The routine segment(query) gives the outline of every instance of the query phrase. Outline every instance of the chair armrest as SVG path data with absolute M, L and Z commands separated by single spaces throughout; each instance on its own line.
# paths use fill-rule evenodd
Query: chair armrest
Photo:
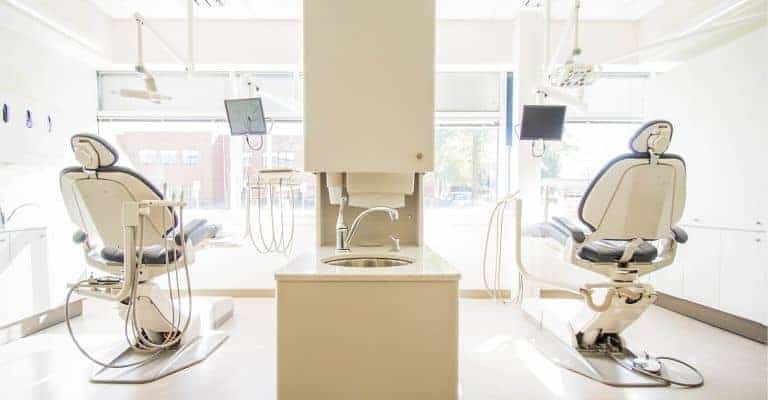
M 184 229 L 183 228 L 185 241 L 190 242 L 192 246 L 196 246 L 205 239 L 215 237 L 219 230 L 218 225 L 208 225 L 206 219 L 195 219 L 185 224 Z M 175 241 L 177 245 L 182 245 L 181 233 L 178 233 L 175 237 Z
M 682 228 L 678 226 L 673 226 L 671 230 L 672 231 L 673 239 L 678 243 L 683 244 L 687 242 L 688 240 L 688 235 L 686 231 Z
M 562 230 L 564 229 L 566 233 L 568 233 L 573 240 L 578 243 L 583 243 L 586 239 L 587 233 L 580 227 L 576 224 L 566 218 L 560 217 L 552 217 L 553 224 Z

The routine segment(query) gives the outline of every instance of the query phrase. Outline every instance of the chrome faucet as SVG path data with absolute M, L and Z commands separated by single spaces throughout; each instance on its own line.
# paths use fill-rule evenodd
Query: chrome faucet
M 351 242 L 354 238 L 359 228 L 361 221 L 370 214 L 376 212 L 383 212 L 387 213 L 392 221 L 399 220 L 399 214 L 397 210 L 389 207 L 373 207 L 365 210 L 356 217 L 352 223 L 351 227 L 347 227 L 344 221 L 344 210 L 347 203 L 347 197 L 342 197 L 339 206 L 339 212 L 336 224 L 336 252 L 349 252 Z

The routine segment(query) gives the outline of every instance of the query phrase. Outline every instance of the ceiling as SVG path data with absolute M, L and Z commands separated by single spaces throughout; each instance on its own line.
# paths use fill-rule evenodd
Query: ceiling
M 301 19 L 302 0 L 224 0 L 224 7 L 195 7 L 195 14 L 198 18 L 219 19 Z M 466 19 L 501 20 L 514 18 L 524 0 L 437 0 L 437 14 L 439 19 L 461 20 Z M 90 0 L 94 5 L 113 18 L 130 18 L 133 13 L 138 11 L 148 18 L 161 19 L 186 18 L 186 0 Z M 585 20 L 633 21 L 640 19 L 657 7 L 663 4 L 665 0 L 582 0 L 581 16 Z M 563 19 L 567 17 L 574 0 L 553 0 L 553 17 Z M 539 0 L 529 0 L 535 3 Z

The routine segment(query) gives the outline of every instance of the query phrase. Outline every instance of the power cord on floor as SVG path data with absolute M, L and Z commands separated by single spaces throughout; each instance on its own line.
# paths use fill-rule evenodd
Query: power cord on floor
M 668 384 L 688 388 L 693 388 L 702 386 L 704 383 L 704 378 L 701 372 L 691 365 L 683 361 L 676 358 L 665 356 L 649 357 L 659 363 L 661 369 L 657 372 L 649 371 L 639 366 L 633 362 L 629 362 L 611 353 L 611 358 L 624 368 L 630 371 L 638 373 L 653 379 L 662 381 Z M 664 376 L 663 373 L 666 368 L 665 363 L 661 361 L 677 363 L 687 368 L 695 374 L 697 378 L 697 380 L 693 382 L 685 382 L 680 380 L 676 380 L 668 376 Z

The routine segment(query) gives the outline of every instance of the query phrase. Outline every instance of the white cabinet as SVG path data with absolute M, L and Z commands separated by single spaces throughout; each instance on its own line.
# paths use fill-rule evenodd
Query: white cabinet
M 686 227 L 690 240 L 678 247 L 677 264 L 678 268 L 682 267 L 683 278 L 682 293 L 684 298 L 700 304 L 715 308 L 719 307 L 719 294 L 720 268 L 722 255 L 721 248 L 721 234 L 720 230 L 692 227 Z
M 378 2 L 353 0 L 305 0 L 303 9 L 305 170 L 315 172 L 376 172 L 409 173 L 433 170 L 434 126 L 435 30 L 435 0 L 391 0 Z
M 49 269 L 46 233 L 45 229 L 31 229 L 5 232 L 0 233 L 0 289 L 0 327 L 48 310 L 52 307 L 51 276 Z
M 684 226 L 689 235 L 689 241 L 678 246 L 678 252 L 674 264 L 651 274 L 651 282 L 657 290 L 664 293 L 710 307 L 760 323 L 768 323 L 768 303 L 764 295 L 768 290 L 768 253 L 765 232 L 727 227 Z
M 766 324 L 766 309 L 768 305 L 765 294 L 768 289 L 767 275 L 766 248 L 766 233 L 732 231 L 723 231 L 722 236 L 722 246 L 723 258 L 721 273 L 719 306 L 724 311 Z
M 10 246 L 9 234 L 0 232 L 0 276 L 8 265 L 10 261 L 9 244 Z

